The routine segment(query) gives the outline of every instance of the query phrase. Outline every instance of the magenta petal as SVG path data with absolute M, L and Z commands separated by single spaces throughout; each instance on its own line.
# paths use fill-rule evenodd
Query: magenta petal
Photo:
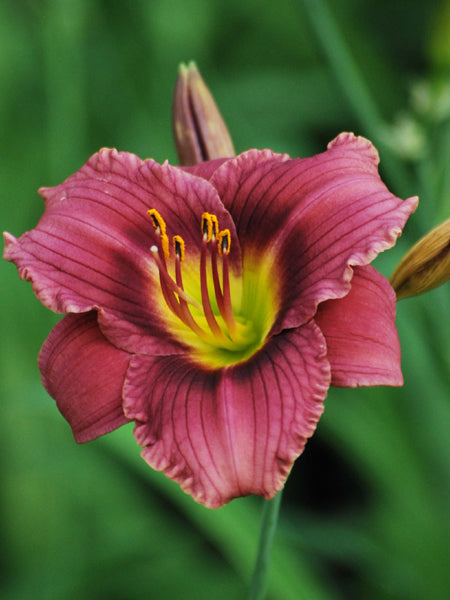
M 228 160 L 213 173 L 210 180 L 212 184 L 217 190 L 226 208 L 231 214 L 236 225 L 239 238 L 253 245 L 257 244 L 264 247 L 278 235 L 284 218 L 288 216 L 289 205 L 278 201 L 271 188 L 276 181 L 278 168 L 288 162 L 289 156 L 285 154 L 277 154 L 270 150 L 258 150 L 252 149 Z
M 182 237 L 186 245 L 186 256 L 190 259 L 198 259 L 202 243 L 202 216 L 205 212 L 213 214 L 217 217 L 220 229 L 229 229 L 231 237 L 231 244 L 230 261 L 240 266 L 240 245 L 236 233 L 235 226 L 230 214 L 225 208 L 214 187 L 204 177 L 191 175 L 187 169 L 171 166 L 167 163 L 160 165 L 152 161 L 146 160 L 141 166 L 138 180 L 145 187 L 152 200 L 152 206 L 158 210 L 167 225 L 167 233 L 171 242 L 174 235 L 178 235 Z
M 122 405 L 122 389 L 130 355 L 114 347 L 104 337 L 99 330 L 95 311 L 87 314 L 69 315 L 63 318 L 51 331 L 41 350 L 39 357 L 39 367 L 41 371 L 43 383 L 49 394 L 56 400 L 57 406 L 72 428 L 75 439 L 79 443 L 89 441 L 114 430 L 128 421 L 123 412 Z
M 369 264 L 379 252 L 394 245 L 410 213 L 417 207 L 417 197 L 403 201 L 391 194 L 378 176 L 378 154 L 369 141 L 345 132 L 330 143 L 326 152 L 310 158 L 289 160 L 279 155 L 264 158 L 263 153 L 250 151 L 226 162 L 212 176 L 211 181 L 235 221 L 239 238 L 245 241 L 244 252 L 253 251 L 259 253 L 272 248 L 278 256 L 276 273 L 282 283 L 282 307 L 274 331 L 301 325 L 314 315 L 318 303 L 328 299 L 341 297 L 348 292 L 352 273 L 350 266 Z
M 135 180 L 142 160 L 131 154 L 104 149 L 91 157 L 83 167 L 60 185 L 52 188 L 43 188 L 39 191 L 45 199 L 45 212 L 35 229 L 22 235 L 18 240 L 6 234 L 5 258 L 15 263 L 22 278 L 32 281 L 35 293 L 45 306 L 57 312 L 85 312 L 97 306 L 110 307 L 126 315 L 139 313 L 139 296 L 153 228 L 146 215 L 147 206 L 142 199 L 142 190 Z
M 208 180 L 212 177 L 215 172 L 221 165 L 229 160 L 229 158 L 218 158 L 198 163 L 198 164 L 190 166 L 184 166 L 179 168 L 185 171 L 202 178 Z
M 349 294 L 341 299 L 327 301 L 319 305 L 318 311 L 315 319 L 327 340 L 327 355 L 331 365 L 332 375 L 332 385 L 344 387 L 383 385 L 399 386 L 403 384 L 400 361 L 400 346 L 395 325 L 396 299 L 395 293 L 387 280 L 370 266 L 355 268 Z
M 272 338 L 266 347 L 246 363 L 215 371 L 203 371 L 181 357 L 162 357 L 136 356 L 132 358 L 124 389 L 124 409 L 128 418 L 136 420 L 135 436 L 139 444 L 144 447 L 143 457 L 155 469 L 162 470 L 198 501 L 209 507 L 218 507 L 236 497 L 254 493 L 270 499 L 282 487 L 295 459 L 302 451 L 308 437 L 312 435 L 323 409 L 322 403 L 330 383 L 330 371 L 323 337 L 315 324 L 311 322 L 303 327 Z
M 21 277 L 32 282 L 35 293 L 45 306 L 57 312 L 86 312 L 93 309 L 101 309 L 101 329 L 111 342 L 127 350 L 163 354 L 177 352 L 177 345 L 168 338 L 155 305 L 155 283 L 159 298 L 159 278 L 150 250 L 156 239 L 155 230 L 147 211 L 154 207 L 168 223 L 168 236 L 181 235 L 185 240 L 188 253 L 198 253 L 201 245 L 201 216 L 204 211 L 216 214 L 222 227 L 230 230 L 233 239 L 231 261 L 240 268 L 240 250 L 232 220 L 213 187 L 206 181 L 167 164 L 161 165 L 151 160 L 142 161 L 133 154 L 104 149 L 92 156 L 82 168 L 59 186 L 40 190 L 46 201 L 46 210 L 36 228 L 17 239 L 9 233 L 5 235 L 5 258 L 15 263 Z

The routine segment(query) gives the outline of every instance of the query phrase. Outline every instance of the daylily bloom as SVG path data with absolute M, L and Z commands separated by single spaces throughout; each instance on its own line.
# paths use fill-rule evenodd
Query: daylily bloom
M 5 258 L 15 263 L 21 277 L 32 282 L 34 292 L 46 307 L 66 315 L 52 330 L 40 353 L 39 362 L 44 385 L 71 426 L 77 442 L 86 442 L 134 420 L 135 436 L 146 462 L 176 481 L 200 503 L 216 508 L 236 497 L 254 493 L 271 499 L 283 485 L 292 465 L 316 427 L 329 386 L 401 385 L 400 352 L 395 323 L 395 295 L 387 280 L 369 265 L 378 253 L 392 246 L 417 202 L 417 197 L 403 201 L 391 194 L 378 176 L 378 154 L 369 141 L 344 132 L 328 145 L 328 150 L 311 158 L 295 159 L 268 151 L 250 150 L 233 158 L 208 161 L 185 169 L 109 149 L 100 150 L 77 172 L 59 186 L 39 190 L 46 201 L 45 212 L 35 229 L 17 239 L 6 233 Z

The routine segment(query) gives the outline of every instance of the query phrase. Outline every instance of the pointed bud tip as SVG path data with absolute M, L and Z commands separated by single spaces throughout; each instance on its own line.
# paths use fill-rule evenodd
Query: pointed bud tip
M 196 64 L 195 61 L 189 61 L 188 63 L 182 62 L 179 64 L 178 71 L 179 76 L 186 78 L 188 77 L 190 73 L 198 72 L 198 69 Z
M 188 72 L 188 68 L 186 64 L 182 62 L 182 63 L 179 64 L 178 69 L 178 76 L 187 77 Z
M 450 278 L 450 219 L 447 219 L 421 239 L 410 249 L 397 266 L 389 280 L 397 295 L 397 300 L 421 294 L 431 290 L 447 282 Z
M 202 161 L 233 156 L 235 152 L 229 133 L 215 102 L 194 61 L 190 61 L 188 65 L 181 63 L 179 67 L 173 102 L 173 125 L 175 141 L 180 165 L 192 165 Z

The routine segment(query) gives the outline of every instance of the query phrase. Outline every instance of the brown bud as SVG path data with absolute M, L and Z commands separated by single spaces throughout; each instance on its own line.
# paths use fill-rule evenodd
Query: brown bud
M 398 299 L 420 294 L 430 290 L 446 282 L 450 277 L 450 219 L 447 219 L 415 244 L 399 263 L 390 278 L 390 282 L 396 292 Z
M 197 164 L 202 161 L 233 156 L 235 153 L 231 137 L 214 100 L 195 64 L 191 62 L 188 66 L 181 64 L 175 88 L 173 104 L 173 125 L 176 148 L 180 164 L 185 166 Z

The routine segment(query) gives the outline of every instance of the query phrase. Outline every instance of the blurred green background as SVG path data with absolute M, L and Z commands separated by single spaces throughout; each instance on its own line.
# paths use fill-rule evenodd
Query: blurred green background
M 296 156 L 317 153 L 342 129 L 370 137 L 380 150 L 382 175 L 392 190 L 402 197 L 419 193 L 422 202 L 395 248 L 378 259 L 376 266 L 387 276 L 412 242 L 450 214 L 450 2 L 421 0 L 254 0 L 1 0 L 0 7 L 0 227 L 18 236 L 35 225 L 44 208 L 36 188 L 60 183 L 101 146 L 112 146 L 158 160 L 176 160 L 171 133 L 171 99 L 178 63 L 194 59 L 213 92 L 231 131 L 237 151 L 264 146 Z M 259 498 L 240 499 L 217 512 L 200 507 L 161 474 L 151 471 L 141 459 L 129 426 L 85 446 L 75 445 L 69 428 L 41 386 L 36 360 L 40 346 L 58 317 L 43 308 L 11 264 L 1 261 L 0 354 L 0 597 L 4 600 L 36 600 L 245 599 L 254 560 L 262 502 Z M 324 415 L 303 456 L 297 461 L 286 487 L 272 561 L 268 600 L 434 600 L 450 598 L 448 559 L 449 442 L 449 285 L 420 297 L 399 302 L 398 323 L 403 352 L 404 387 L 329 391 Z

